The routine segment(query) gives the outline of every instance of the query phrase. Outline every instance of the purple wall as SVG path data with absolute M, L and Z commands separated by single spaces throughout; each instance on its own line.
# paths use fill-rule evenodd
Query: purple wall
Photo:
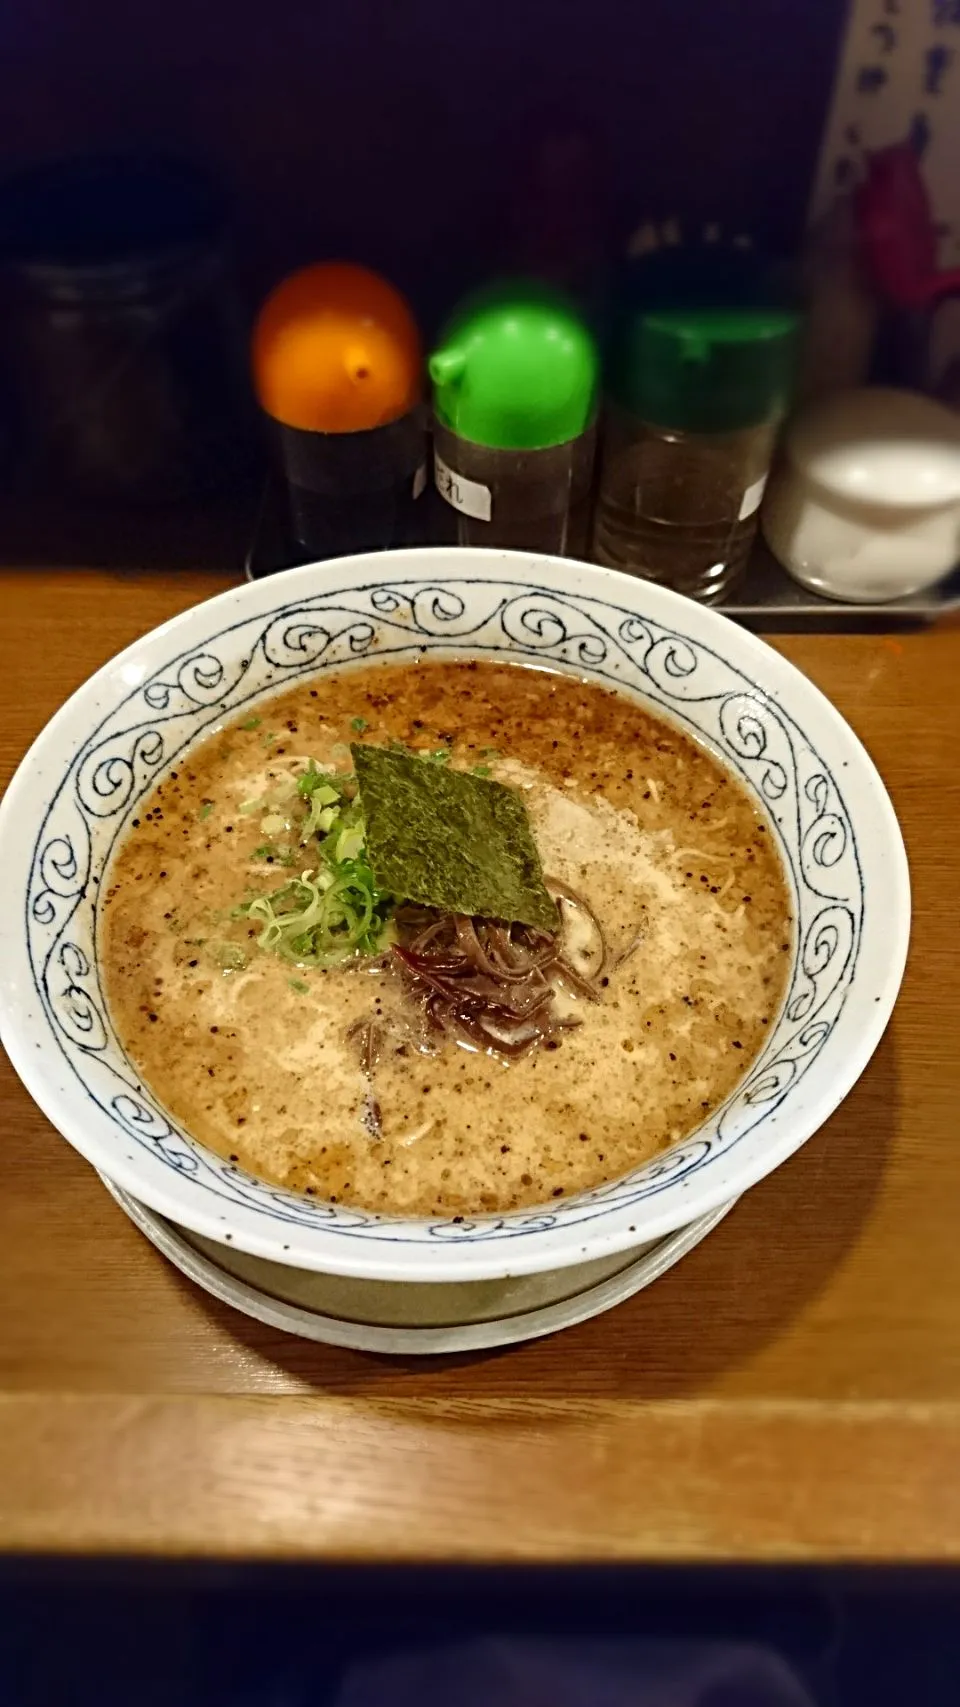
M 518 154 L 517 130 L 537 128 L 547 107 L 578 113 L 596 132 L 609 188 L 611 226 L 622 231 L 644 217 L 684 212 L 752 228 L 777 246 L 791 245 L 801 228 L 842 29 L 842 0 L 479 0 L 84 0 L 27 0 L 5 8 L 0 27 L 3 96 L 0 164 L 71 147 L 140 141 L 175 147 L 211 163 L 235 193 L 254 287 L 297 260 L 345 250 L 389 268 L 431 314 L 499 252 Z

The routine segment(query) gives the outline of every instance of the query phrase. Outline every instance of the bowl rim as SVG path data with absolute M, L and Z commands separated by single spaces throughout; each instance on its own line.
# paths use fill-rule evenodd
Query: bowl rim
M 805 1143 L 841 1103 L 863 1071 L 883 1035 L 899 991 L 909 943 L 910 887 L 906 852 L 895 812 L 882 780 L 863 744 L 826 696 L 779 652 L 720 613 L 661 587 L 594 564 L 490 549 L 440 546 L 343 558 L 297 567 L 259 581 L 237 584 L 152 628 L 108 661 L 74 691 L 32 742 L 0 803 L 0 870 L 24 840 L 17 827 L 38 755 L 65 743 L 66 758 L 57 762 L 61 778 L 90 738 L 89 707 L 102 689 L 113 700 L 112 675 L 175 636 L 189 649 L 225 631 L 215 619 L 228 610 L 240 621 L 281 610 L 298 600 L 406 581 L 434 588 L 481 580 L 528 588 L 549 586 L 551 574 L 564 581 L 557 594 L 599 598 L 606 592 L 621 612 L 642 603 L 643 614 L 689 641 L 704 629 L 722 657 L 724 637 L 734 636 L 732 669 L 749 677 L 752 663 L 758 666 L 757 692 L 778 706 L 783 692 L 801 699 L 801 718 L 820 724 L 815 751 L 823 747 L 824 731 L 866 795 L 881 830 L 893 898 L 891 940 L 881 985 L 841 1066 L 776 1127 L 768 1126 L 759 1145 L 738 1145 L 718 1171 L 670 1181 L 658 1197 L 628 1209 L 615 1205 L 588 1221 L 497 1242 L 437 1240 L 431 1245 L 332 1236 L 323 1226 L 289 1227 L 285 1248 L 265 1215 L 263 1230 L 238 1224 L 188 1194 L 171 1190 L 177 1179 L 144 1178 L 142 1169 L 89 1130 L 44 1069 L 44 1050 L 19 1020 L 17 983 L 0 974 L 0 1030 L 9 1060 L 44 1115 L 85 1158 L 150 1208 L 214 1240 L 268 1259 L 330 1273 L 414 1282 L 491 1279 L 582 1263 L 667 1235 L 758 1183 Z M 15 930 L 0 919 L 3 967 L 18 947 Z

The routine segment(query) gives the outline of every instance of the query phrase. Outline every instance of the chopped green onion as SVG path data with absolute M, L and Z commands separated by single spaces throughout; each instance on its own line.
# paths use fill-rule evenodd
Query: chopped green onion
M 213 811 L 213 803 L 206 803 L 200 807 L 198 814 L 198 819 L 202 821 L 208 818 Z
M 340 796 L 334 788 L 322 781 L 320 785 L 314 789 L 310 797 L 310 807 L 308 815 L 301 829 L 300 840 L 302 846 L 315 834 L 326 834 L 340 814 Z
M 336 772 L 332 767 L 321 767 L 311 758 L 308 770 L 296 780 L 296 791 L 303 799 L 310 799 L 316 791 L 322 788 L 331 790 L 333 799 L 339 798 L 343 791 L 344 785 L 354 779 Z
M 309 991 L 309 985 L 304 981 L 298 978 L 291 977 L 288 981 L 290 988 L 299 994 L 307 994 Z
M 346 792 L 355 781 L 353 774 L 332 771 L 309 759 L 307 770 L 297 778 L 292 805 L 301 846 L 310 843 L 320 863 L 266 895 L 248 896 L 232 914 L 258 925 L 257 947 L 300 965 L 332 966 L 360 954 L 378 954 L 392 941 L 393 898 L 379 888 L 365 854 L 365 828 L 360 803 Z M 297 858 L 293 850 L 268 841 L 254 851 L 253 859 L 289 865 Z M 277 812 L 262 819 L 262 827 L 269 836 L 289 822 Z
M 480 764 L 472 767 L 472 775 L 479 777 L 488 777 L 492 774 L 490 765 Z
M 246 730 L 253 730 L 259 727 L 262 721 L 261 717 L 257 715 L 253 715 L 244 720 L 240 725 L 241 729 Z
M 357 863 L 340 868 L 336 876 L 332 871 L 305 871 L 269 895 L 256 898 L 243 909 L 248 918 L 261 926 L 257 941 L 259 947 L 302 966 L 332 966 L 358 955 L 378 952 L 390 939 L 389 913 L 393 902 L 375 887 L 368 869 Z
M 351 729 L 354 733 L 359 734 L 364 733 L 369 726 L 368 722 L 363 716 L 356 716 L 351 721 Z
M 341 829 L 337 839 L 334 855 L 335 860 L 339 863 L 357 860 L 363 850 L 365 837 L 363 824 L 353 824 Z

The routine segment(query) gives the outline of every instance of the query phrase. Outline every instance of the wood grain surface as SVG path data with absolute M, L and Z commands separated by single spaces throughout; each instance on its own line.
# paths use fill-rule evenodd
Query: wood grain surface
M 500 1353 L 427 1362 L 377 1359 L 302 1342 L 246 1320 L 197 1291 L 146 1244 L 0 1061 L 0 1126 L 4 1148 L 0 1228 L 0 1549 L 376 1559 L 933 1560 L 960 1558 L 960 1098 L 960 627 L 905 636 L 797 636 L 773 642 L 825 691 L 862 736 L 888 783 L 904 829 L 914 877 L 915 925 L 906 983 L 891 1026 L 870 1068 L 829 1124 L 789 1163 L 749 1194 L 708 1240 L 655 1286 L 607 1315 L 557 1337 Z M 0 571 L 0 779 L 5 784 L 27 744 L 71 690 L 115 651 L 160 621 L 228 584 L 223 574 Z

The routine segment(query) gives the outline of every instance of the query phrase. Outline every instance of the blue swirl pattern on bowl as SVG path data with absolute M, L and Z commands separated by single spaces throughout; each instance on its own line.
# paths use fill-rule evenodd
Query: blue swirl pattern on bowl
M 24 910 L 32 976 L 61 1053 L 86 1091 L 131 1143 L 148 1148 L 200 1191 L 244 1205 L 277 1221 L 375 1241 L 501 1241 L 589 1220 L 641 1202 L 706 1168 L 781 1107 L 825 1045 L 843 1009 L 856 965 L 863 925 L 864 889 L 856 839 L 837 781 L 786 711 L 716 651 L 690 637 L 600 598 L 471 575 L 437 584 L 407 579 L 310 597 L 224 628 L 135 687 L 101 722 L 79 751 L 50 803 L 35 844 Z M 114 1035 L 100 985 L 96 940 L 97 897 L 114 846 L 144 794 L 202 732 L 302 676 L 364 660 L 455 653 L 552 664 L 639 694 L 712 746 L 763 800 L 777 831 L 795 902 L 796 949 L 787 998 L 766 1047 L 735 1094 L 701 1131 L 628 1177 L 548 1209 L 469 1221 L 395 1222 L 363 1211 L 315 1202 L 258 1181 L 204 1149 L 170 1119 L 139 1080 Z

